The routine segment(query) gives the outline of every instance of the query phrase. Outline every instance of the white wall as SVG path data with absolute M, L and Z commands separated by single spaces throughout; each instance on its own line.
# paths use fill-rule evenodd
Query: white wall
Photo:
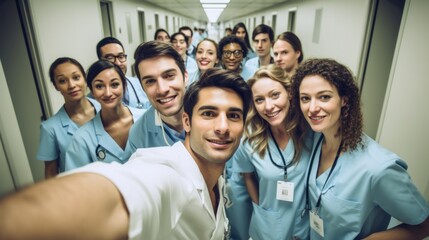
M 64 101 L 62 95 L 56 91 L 50 81 L 48 72 L 50 64 L 59 57 L 71 57 L 77 59 L 86 70 L 91 63 L 97 59 L 95 47 L 97 43 L 103 36 L 102 30 L 100 8 L 98 0 L 81 0 L 67 1 L 45 0 L 29 0 L 35 30 L 36 40 L 39 47 L 42 67 L 44 71 L 45 83 L 48 87 L 49 97 L 51 101 L 53 113 L 55 112 L 63 105 Z
M 425 196 L 429 201 L 429 144 L 427 138 L 429 135 L 429 128 L 428 121 L 429 117 L 428 98 L 429 83 L 427 70 L 429 65 L 429 45 L 426 43 L 429 38 L 429 30 L 427 24 L 429 21 L 428 9 L 429 11 L 429 1 L 425 0 L 410 0 L 408 9 L 403 26 L 402 39 L 397 43 L 396 61 L 392 67 L 391 78 L 386 95 L 384 110 L 379 129 L 379 142 L 387 148 L 392 150 L 406 160 L 409 166 L 409 172 L 418 188 Z
M 0 59 L 0 107 L 1 111 L 0 118 L 0 196 L 1 196 L 18 188 L 32 183 L 33 179 L 26 153 L 22 139 L 16 116 L 9 91 L 8 85 L 5 77 L 1 61 Z
M 224 27 L 241 21 L 247 24 L 247 20 L 250 16 L 251 28 L 246 25 L 250 37 L 253 30 L 253 18 L 256 17 L 256 25 L 261 24 L 261 17 L 265 15 L 265 24 L 270 25 L 273 13 L 277 14 L 276 28 L 275 31 L 277 35 L 287 30 L 289 10 L 296 9 L 295 32 L 302 42 L 305 59 L 312 57 L 328 57 L 333 58 L 350 67 L 353 72 L 357 73 L 360 61 L 366 27 L 369 4 L 370 0 L 331 0 L 327 1 L 313 0 L 290 0 L 285 3 L 253 14 L 229 21 L 223 23 Z M 320 36 L 319 43 L 313 43 L 313 32 L 315 24 L 315 15 L 316 9 L 322 9 L 322 20 L 320 24 Z

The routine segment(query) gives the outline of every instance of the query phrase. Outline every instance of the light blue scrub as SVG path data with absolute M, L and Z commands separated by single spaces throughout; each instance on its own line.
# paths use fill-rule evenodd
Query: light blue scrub
M 250 59 L 245 63 L 245 67 L 255 71 L 252 73 L 252 77 L 254 74 L 260 67 L 259 57 L 255 57 L 255 58 Z M 274 60 L 271 56 L 270 63 L 271 64 L 275 63 L 274 62 Z
M 246 56 L 243 60 L 243 64 L 244 64 L 249 60 L 253 58 L 257 57 L 257 54 L 253 51 L 254 50 L 250 48 L 249 47 L 248 52 Z
M 131 127 L 128 141 L 133 152 L 139 148 L 143 148 L 163 146 L 173 145 L 174 143 L 179 141 L 183 141 L 185 137 L 185 131 L 180 132 L 180 133 L 170 128 L 164 123 L 162 121 L 157 111 L 152 107 L 146 111 L 146 113 Z
M 338 239 L 339 235 L 343 239 L 360 239 L 364 238 L 372 233 L 385 230 L 389 223 L 391 216 L 404 223 L 414 225 L 422 223 L 429 215 L 429 205 L 413 183 L 407 172 L 407 164 L 395 154 L 384 148 L 366 135 L 362 135 L 366 146 L 363 150 L 359 149 L 352 152 L 345 152 L 338 159 L 337 164 L 323 189 L 321 189 L 329 173 L 329 169 L 316 178 L 320 149 L 319 145 L 310 173 L 309 190 L 311 209 L 315 208 L 317 199 L 322 191 L 321 203 L 319 215 L 323 220 L 325 239 Z M 323 239 L 316 231 L 311 230 L 311 239 Z
M 127 76 L 127 89 L 124 94 L 123 99 L 123 103 L 128 106 L 135 108 L 137 108 L 148 109 L 151 105 L 149 100 L 148 99 L 146 94 L 143 89 L 139 80 L 135 77 L 131 77 Z
M 133 152 L 130 147 L 128 140 L 124 151 L 105 130 L 101 118 L 101 111 L 92 120 L 84 125 L 75 133 L 74 137 L 67 150 L 65 159 L 66 171 L 74 169 L 88 164 L 92 162 L 101 161 L 108 163 L 115 161 L 121 163 L 125 163 L 129 158 Z M 141 117 L 146 110 L 128 107 L 132 114 L 134 123 Z
M 41 123 L 39 147 L 36 157 L 37 160 L 47 161 L 58 160 L 59 172 L 65 172 L 65 154 L 68 146 L 72 140 L 74 134 L 80 126 L 71 120 L 63 105 L 56 114 L 47 120 Z M 100 105 L 95 99 L 87 98 L 91 102 L 97 113 L 100 109 Z
M 188 56 L 187 56 L 185 64 L 187 72 L 190 73 L 192 73 L 198 70 L 198 66 L 196 62 L 192 57 Z
M 259 205 L 253 203 L 253 212 L 250 223 L 250 237 L 254 240 L 260 240 L 271 239 L 275 240 L 284 239 L 308 239 L 309 235 L 309 226 L 308 215 L 300 216 L 305 206 L 305 197 L 304 193 L 305 187 L 305 176 L 309 161 L 312 137 L 308 137 L 308 149 L 303 149 L 302 155 L 298 163 L 287 168 L 287 182 L 294 183 L 294 195 L 293 202 L 284 201 L 276 199 L 278 181 L 284 181 L 284 169 L 274 165 L 271 160 L 267 151 L 262 159 L 254 148 L 247 142 L 241 144 L 231 160 L 233 164 L 234 171 L 242 173 L 246 173 L 253 172 L 257 176 L 259 185 Z M 271 137 L 268 141 L 269 150 L 273 160 L 278 166 L 285 166 L 274 142 Z M 293 140 L 290 140 L 285 149 L 281 150 L 287 166 L 291 163 L 295 153 Z M 242 222 L 246 219 L 241 218 Z
M 256 71 L 257 70 L 250 67 L 246 66 L 245 65 L 242 69 L 242 72 L 240 74 L 241 77 L 246 81 L 252 77 L 253 77 L 253 75 Z
M 200 77 L 201 73 L 199 69 L 196 71 L 188 74 L 188 82 L 187 87 L 188 87 L 194 82 L 198 81 Z

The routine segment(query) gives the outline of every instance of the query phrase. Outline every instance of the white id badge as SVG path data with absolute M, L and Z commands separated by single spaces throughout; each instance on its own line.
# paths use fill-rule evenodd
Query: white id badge
M 280 181 L 277 182 L 277 187 L 276 198 L 279 200 L 291 202 L 293 202 L 294 192 L 294 183 L 290 182 Z
M 315 231 L 322 237 L 324 237 L 324 231 L 323 220 L 313 211 L 309 211 L 310 217 L 310 227 Z

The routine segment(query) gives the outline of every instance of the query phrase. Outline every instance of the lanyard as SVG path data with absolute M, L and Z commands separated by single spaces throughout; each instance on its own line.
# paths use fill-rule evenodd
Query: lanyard
M 284 170 L 284 180 L 287 180 L 287 169 L 292 163 L 292 162 L 288 165 L 286 165 L 286 162 L 281 150 L 280 149 L 270 129 L 269 130 L 270 136 L 271 136 L 281 157 L 283 164 L 283 166 L 279 165 L 280 164 L 275 163 L 273 159 L 268 145 L 267 147 L 269 156 L 271 161 L 276 167 L 281 168 Z
M 306 181 L 306 206 L 301 216 L 302 218 L 306 210 L 310 210 L 311 208 L 309 198 L 309 180 L 311 173 L 315 155 L 319 146 L 323 139 L 323 135 L 321 135 L 312 154 L 308 173 Z M 320 207 L 322 194 L 323 190 L 337 163 L 342 147 L 343 142 L 341 141 L 340 145 L 338 149 L 332 166 L 327 177 L 319 195 L 315 208 L 316 208 L 316 210 Z M 319 165 L 322 154 L 322 150 L 321 148 L 319 159 Z

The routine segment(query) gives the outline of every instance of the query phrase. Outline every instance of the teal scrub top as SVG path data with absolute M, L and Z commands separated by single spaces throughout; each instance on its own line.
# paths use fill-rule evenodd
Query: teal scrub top
M 373 233 L 386 230 L 392 216 L 405 224 L 416 225 L 422 223 L 429 215 L 429 204 L 413 183 L 407 172 L 407 164 L 395 154 L 381 146 L 367 135 L 363 135 L 363 141 L 367 147 L 343 153 L 338 159 L 337 163 L 323 189 L 325 182 L 329 173 L 330 168 L 316 178 L 320 153 L 320 145 L 316 150 L 315 157 L 309 173 L 309 190 L 310 208 L 314 209 L 318 198 L 321 193 L 321 204 L 318 212 L 323 221 L 324 229 L 324 238 L 315 231 L 311 229 L 311 239 L 338 239 L 339 235 L 343 239 L 362 239 Z
M 250 237 L 255 240 L 272 239 L 308 239 L 309 235 L 309 225 L 308 216 L 300 217 L 305 205 L 304 191 L 305 189 L 305 176 L 309 161 L 312 137 L 308 135 L 307 142 L 308 148 L 303 150 L 301 157 L 297 163 L 287 168 L 287 182 L 294 183 L 294 197 L 292 202 L 280 200 L 276 198 L 278 181 L 284 181 L 284 169 L 278 166 L 284 166 L 281 155 L 276 146 L 275 142 L 269 137 L 268 144 L 271 159 L 268 150 L 262 158 L 248 142 L 241 144 L 231 160 L 233 163 L 233 170 L 240 173 L 254 173 L 257 177 L 259 185 L 259 204 L 253 203 L 253 212 L 250 224 Z M 291 139 L 285 148 L 281 152 L 285 160 L 287 166 L 291 164 L 295 153 L 295 146 Z
M 37 160 L 46 161 L 59 160 L 58 164 L 59 172 L 65 172 L 65 154 L 68 146 L 72 140 L 73 136 L 80 126 L 71 120 L 63 105 L 56 114 L 47 120 L 41 123 L 40 131 L 39 146 L 38 151 L 36 157 Z M 95 99 L 87 98 L 91 102 L 97 113 L 100 109 L 100 105 Z
M 105 130 L 101 118 L 101 111 L 92 120 L 83 126 L 76 132 L 72 141 L 67 149 L 65 159 L 66 171 L 74 169 L 83 166 L 92 162 L 100 161 L 108 163 L 114 161 L 124 163 L 127 161 L 133 152 L 129 146 L 129 142 L 128 140 L 125 149 L 122 149 L 109 134 Z M 146 110 L 128 107 L 132 114 L 134 123 L 142 116 L 145 111 Z
M 130 132 L 129 139 L 130 146 L 133 152 L 139 148 L 143 148 L 165 146 L 173 145 L 174 143 L 179 141 L 183 141 L 185 137 L 185 131 L 180 132 L 180 133 L 170 128 L 165 124 L 162 121 L 157 111 L 151 106 L 145 113 L 131 128 Z

